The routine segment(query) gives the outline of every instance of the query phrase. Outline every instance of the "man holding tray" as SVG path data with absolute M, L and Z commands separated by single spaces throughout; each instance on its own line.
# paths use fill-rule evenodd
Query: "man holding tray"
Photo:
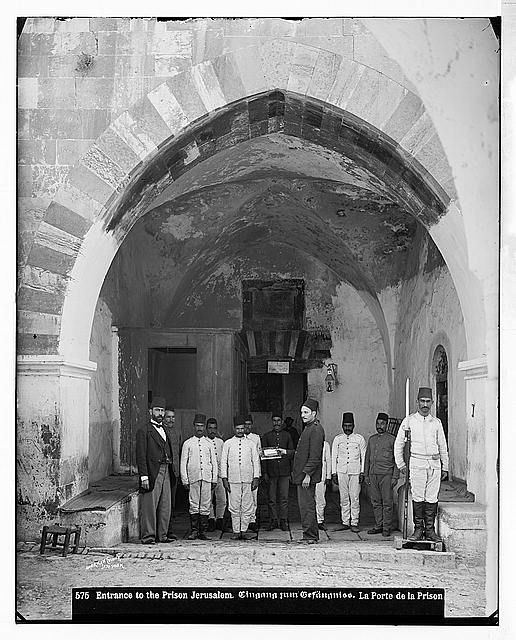
M 279 525 L 282 531 L 288 531 L 287 521 L 288 517 L 288 497 L 291 468 L 291 463 L 295 450 L 290 434 L 283 428 L 282 417 L 277 413 L 272 413 L 272 419 L 273 429 L 264 435 L 261 440 L 263 451 L 262 461 L 263 477 L 267 484 L 268 492 L 269 524 L 268 530 L 270 531 L 278 527 L 278 511 L 279 513 Z M 266 455 L 270 453 L 274 455 Z

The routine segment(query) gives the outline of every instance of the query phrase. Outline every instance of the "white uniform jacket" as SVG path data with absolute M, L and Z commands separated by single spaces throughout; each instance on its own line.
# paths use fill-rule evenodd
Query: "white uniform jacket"
M 331 479 L 331 449 L 329 443 L 325 440 L 323 448 L 322 463 L 322 467 L 321 482 L 325 482 L 327 479 Z
M 253 479 L 260 476 L 260 461 L 257 448 L 253 441 L 247 437 L 238 438 L 235 436 L 224 442 L 222 451 L 221 470 L 221 478 L 227 478 L 230 483 L 251 483 Z
M 331 466 L 332 474 L 339 473 L 346 473 L 355 475 L 363 472 L 364 468 L 366 448 L 366 443 L 364 438 L 360 434 L 352 433 L 349 436 L 343 433 L 334 438 L 332 446 L 332 455 Z
M 441 468 L 442 463 L 442 470 L 447 471 L 449 463 L 448 452 L 445 436 L 441 421 L 429 414 L 426 418 L 418 412 L 411 414 L 402 421 L 394 445 L 395 464 L 400 468 L 405 464 L 403 456 L 404 448 L 405 430 L 410 428 L 411 452 L 410 465 L 415 468 Z
M 245 436 L 247 438 L 253 442 L 257 448 L 258 453 L 259 457 L 263 454 L 262 453 L 261 439 L 259 435 L 251 432 Z
M 218 466 L 215 448 L 211 440 L 204 436 L 200 438 L 193 436 L 184 443 L 182 450 L 180 468 L 181 478 L 182 484 L 188 484 L 202 480 L 213 483 L 217 483 L 218 473 Z

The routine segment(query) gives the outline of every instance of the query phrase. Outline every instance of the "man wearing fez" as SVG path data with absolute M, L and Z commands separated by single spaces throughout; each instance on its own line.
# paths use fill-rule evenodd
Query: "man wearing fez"
M 304 428 L 300 436 L 294 457 L 293 464 L 292 479 L 297 488 L 297 494 L 303 532 L 303 538 L 299 542 L 307 544 L 316 544 L 319 539 L 319 531 L 317 523 L 315 496 L 315 488 L 317 483 L 321 481 L 323 448 L 325 437 L 324 431 L 317 417 L 319 405 L 316 400 L 308 398 L 301 407 L 300 413 Z
M 197 413 L 194 418 L 194 435 L 185 442 L 182 449 L 180 470 L 182 482 L 189 494 L 189 507 L 191 530 L 187 539 L 191 540 L 198 539 L 203 540 L 207 539 L 205 534 L 208 528 L 208 521 L 210 510 L 212 492 L 216 487 L 218 475 L 218 464 L 214 445 L 205 435 L 205 429 L 206 415 Z
M 257 448 L 253 441 L 245 436 L 244 416 L 237 416 L 233 419 L 235 436 L 225 441 L 222 449 L 221 470 L 222 482 L 228 494 L 229 508 L 232 520 L 233 535 L 232 540 L 244 539 L 253 513 L 253 504 L 252 491 L 258 487 L 260 472 L 260 461 Z
M 360 493 L 360 484 L 363 480 L 366 446 L 365 439 L 359 434 L 354 434 L 354 417 L 352 412 L 344 412 L 342 422 L 343 434 L 337 435 L 334 439 L 332 447 L 332 481 L 339 487 L 342 525 L 342 529 L 351 529 L 355 534 L 359 532 L 358 521 L 359 523 L 360 505 L 359 499 Z
M 262 452 L 261 440 L 259 435 L 252 432 L 253 422 L 252 415 L 249 414 L 245 419 L 244 428 L 245 437 L 252 441 L 256 447 L 260 459 Z M 254 532 L 257 531 L 258 527 L 256 521 L 256 517 L 258 502 L 258 486 L 252 492 L 253 506 L 253 510 L 249 524 L 249 529 Z
M 435 542 L 441 541 L 435 530 L 434 525 L 437 512 L 438 495 L 441 482 L 448 478 L 448 450 L 444 432 L 441 421 L 429 413 L 433 402 L 432 391 L 429 387 L 420 387 L 418 393 L 417 401 L 418 410 L 404 419 L 401 424 L 395 440 L 394 449 L 395 462 L 400 472 L 405 472 L 406 465 L 403 457 L 406 431 L 410 431 L 410 453 L 409 468 L 410 488 L 412 493 L 413 507 L 414 531 L 409 540 L 418 541 L 424 539 Z
M 222 531 L 223 527 L 223 519 L 227 503 L 226 496 L 226 491 L 223 485 L 220 473 L 220 468 L 222 455 L 223 441 L 218 434 L 218 426 L 216 418 L 208 418 L 206 429 L 208 439 L 213 443 L 217 460 L 218 470 L 218 478 L 216 487 L 213 493 L 210 508 L 210 513 L 208 523 L 208 531 L 213 531 L 217 529 Z
M 171 445 L 171 432 L 162 424 L 165 411 L 165 398 L 155 397 L 151 404 L 151 415 L 149 423 L 143 428 L 138 429 L 136 436 L 136 456 L 139 476 L 140 496 L 139 502 L 140 536 L 142 544 L 155 544 L 155 542 L 171 542 L 177 538 L 167 534 L 171 515 L 171 485 L 174 481 L 173 462 L 173 453 Z
M 371 534 L 377 534 L 382 533 L 383 536 L 390 536 L 392 528 L 393 494 L 393 488 L 399 478 L 399 472 L 394 460 L 394 445 L 395 437 L 386 431 L 389 418 L 386 413 L 381 412 L 377 414 L 376 425 L 376 433 L 369 438 L 365 455 L 364 476 L 365 481 L 368 486 L 376 525 L 366 533 Z
M 269 460 L 263 459 L 263 476 L 267 484 L 268 491 L 269 525 L 268 530 L 270 531 L 278 527 L 278 513 L 279 515 L 279 525 L 282 531 L 288 531 L 287 521 L 288 517 L 288 498 L 291 469 L 291 463 L 295 450 L 291 437 L 283 427 L 281 416 L 277 413 L 272 413 L 272 420 L 273 429 L 262 436 L 262 447 L 277 448 L 281 456 L 280 459 Z

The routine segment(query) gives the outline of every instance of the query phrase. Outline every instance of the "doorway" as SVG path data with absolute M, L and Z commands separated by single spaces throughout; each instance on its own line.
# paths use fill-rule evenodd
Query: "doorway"
M 436 398 L 436 417 L 440 419 L 442 424 L 446 439 L 448 442 L 448 407 L 449 403 L 448 398 L 448 360 L 446 351 L 442 345 L 439 345 L 434 352 L 433 365 L 436 389 L 435 388 Z

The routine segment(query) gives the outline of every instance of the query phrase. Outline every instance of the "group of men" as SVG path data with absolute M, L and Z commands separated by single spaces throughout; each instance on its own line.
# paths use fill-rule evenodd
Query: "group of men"
M 190 523 L 189 539 L 206 539 L 206 532 L 222 528 L 226 505 L 232 518 L 233 539 L 246 539 L 246 534 L 257 531 L 256 515 L 258 486 L 262 477 L 266 485 L 269 514 L 269 529 L 288 530 L 288 498 L 290 481 L 296 486 L 303 536 L 299 543 L 312 544 L 319 542 L 319 530 L 325 530 L 324 516 L 326 487 L 332 483 L 338 486 L 342 528 L 358 532 L 361 484 L 367 485 L 376 524 L 367 533 L 390 536 L 393 524 L 393 490 L 401 474 L 406 474 L 405 442 L 410 439 L 409 476 L 413 499 L 414 531 L 411 540 L 438 540 L 434 525 L 437 509 L 437 497 L 441 480 L 447 478 L 448 454 L 442 423 L 430 414 L 432 390 L 423 386 L 418 393 L 418 411 L 406 417 L 401 424 L 396 437 L 387 431 L 389 416 L 383 412 L 378 413 L 375 434 L 370 437 L 367 446 L 363 436 L 354 432 L 354 415 L 350 412 L 342 413 L 342 434 L 335 436 L 331 448 L 318 417 L 319 403 L 310 397 L 301 405 L 300 414 L 303 427 L 300 435 L 288 417 L 284 423 L 279 413 L 272 414 L 272 430 L 260 437 L 252 431 L 252 416 L 236 416 L 233 421 L 234 436 L 224 442 L 220 437 L 216 419 L 197 413 L 194 419 L 194 435 L 184 442 L 181 451 L 177 433 L 173 428 L 175 410 L 166 406 L 163 397 L 152 401 L 150 423 L 137 432 L 137 460 L 140 478 L 140 526 L 142 543 L 169 542 L 177 539 L 171 528 L 172 508 L 179 479 L 188 492 Z

